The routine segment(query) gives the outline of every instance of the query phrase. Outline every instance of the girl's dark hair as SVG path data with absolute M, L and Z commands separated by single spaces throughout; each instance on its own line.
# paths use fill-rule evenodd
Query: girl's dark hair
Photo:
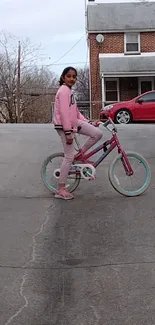
M 63 77 L 64 79 L 65 75 L 70 71 L 68 70 L 73 70 L 75 73 L 77 77 L 77 70 L 73 67 L 66 67 L 63 71 L 60 77 L 59 84 L 60 86 L 64 84 Z

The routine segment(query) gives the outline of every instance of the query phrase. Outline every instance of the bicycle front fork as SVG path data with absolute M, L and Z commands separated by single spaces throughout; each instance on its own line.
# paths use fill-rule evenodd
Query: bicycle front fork
M 121 160 L 124 168 L 127 175 L 130 176 L 134 174 L 132 173 L 134 173 L 128 158 L 124 150 L 121 152 L 122 156 Z

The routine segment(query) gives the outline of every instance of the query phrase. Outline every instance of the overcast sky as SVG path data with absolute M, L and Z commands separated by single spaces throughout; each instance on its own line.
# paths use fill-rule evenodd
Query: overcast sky
M 64 67 L 66 63 L 72 64 L 76 67 L 79 65 L 84 66 L 86 61 L 87 51 L 85 33 L 85 20 L 84 16 L 85 0 L 0 0 L 0 30 L 4 30 L 12 33 L 18 37 L 21 38 L 29 37 L 33 43 L 42 45 L 44 59 L 37 64 L 50 64 L 58 60 L 59 60 L 51 69 L 55 72 L 59 74 Z M 74 44 L 79 41 L 78 45 L 60 60 L 59 59 L 64 54 L 72 48 Z M 99 3 L 106 2 L 121 2 L 116 0 L 111 1 L 95 0 Z

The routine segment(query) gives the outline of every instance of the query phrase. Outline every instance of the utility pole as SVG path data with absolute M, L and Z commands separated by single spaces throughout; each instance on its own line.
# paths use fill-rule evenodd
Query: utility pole
M 20 86 L 21 80 L 20 82 L 21 76 L 21 45 L 19 40 L 18 47 L 18 62 L 17 77 L 17 91 L 16 98 L 17 96 L 16 111 L 16 119 L 18 124 L 20 121 L 20 98 L 21 100 L 20 96 L 21 98 L 20 93 Z

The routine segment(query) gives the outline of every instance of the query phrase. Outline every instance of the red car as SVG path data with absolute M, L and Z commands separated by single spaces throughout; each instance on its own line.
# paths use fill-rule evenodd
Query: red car
M 155 90 L 154 90 L 142 94 L 131 100 L 123 102 L 115 103 L 104 107 L 100 112 L 100 121 L 105 121 L 109 116 L 115 123 L 119 123 L 119 124 L 123 123 L 127 124 L 133 121 L 155 121 Z

